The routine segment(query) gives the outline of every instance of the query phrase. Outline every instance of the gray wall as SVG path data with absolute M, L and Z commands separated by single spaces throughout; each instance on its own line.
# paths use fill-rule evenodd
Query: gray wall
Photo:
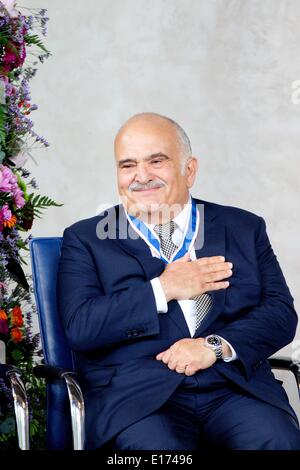
M 62 208 L 48 210 L 43 220 L 36 222 L 33 231 L 34 236 L 61 235 L 64 228 L 79 219 L 93 216 L 103 204 L 107 206 L 118 202 L 113 155 L 113 138 L 120 124 L 133 113 L 148 110 L 166 114 L 178 121 L 190 135 L 194 152 L 199 157 L 200 169 L 193 195 L 220 203 L 239 206 L 262 215 L 266 220 L 271 240 L 298 306 L 300 310 L 300 285 L 298 281 L 300 246 L 298 242 L 300 226 L 298 215 L 300 198 L 299 191 L 300 104 L 292 104 L 292 82 L 300 78 L 299 46 L 300 42 L 300 0 L 166 0 L 88 0 L 84 2 L 69 0 L 25 0 L 27 6 L 48 8 L 51 19 L 47 44 L 54 55 L 40 69 L 32 84 L 33 99 L 41 108 L 34 115 L 36 127 L 51 143 L 49 150 L 34 153 L 39 166 L 30 161 L 27 165 L 37 178 L 42 192 L 65 204 Z

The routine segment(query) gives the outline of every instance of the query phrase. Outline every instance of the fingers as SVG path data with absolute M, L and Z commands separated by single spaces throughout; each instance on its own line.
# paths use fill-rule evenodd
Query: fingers
M 170 370 L 174 370 L 178 373 L 184 374 L 188 376 L 194 375 L 197 371 L 198 369 L 193 366 L 193 365 L 180 362 L 179 363 L 177 359 L 171 357 L 171 351 L 170 349 L 156 355 L 156 359 L 162 360 Z
M 166 351 L 163 351 L 156 355 L 156 358 L 157 360 L 161 360 L 163 356 L 166 352 L 168 350 L 164 350 Z
M 198 264 L 203 265 L 210 265 L 220 263 L 224 263 L 225 261 L 225 257 L 223 256 L 213 256 L 211 257 L 207 257 L 199 258 L 196 260 L 195 260 Z
M 185 369 L 184 373 L 185 373 L 186 376 L 190 376 L 195 374 L 196 370 L 192 366 L 188 365 Z
M 169 361 L 163 360 L 169 369 L 172 370 L 177 371 L 175 372 L 180 373 L 184 374 L 186 370 L 187 366 L 187 364 L 179 364 L 177 359 L 173 358 L 174 359 L 170 358 Z
M 170 349 L 167 350 L 161 353 L 156 356 L 156 359 L 161 360 L 166 364 L 170 361 L 171 355 L 171 353 Z
M 233 268 L 233 264 L 230 262 L 226 262 L 209 264 L 205 264 L 205 265 L 197 263 L 198 260 L 195 260 L 196 264 L 201 272 L 202 273 L 212 273 L 221 271 L 228 270 Z
M 221 280 L 226 279 L 232 275 L 232 270 L 225 270 L 215 273 L 209 273 L 202 276 L 202 278 L 205 283 L 212 282 L 216 282 Z
M 223 281 L 225 282 L 208 283 L 205 285 L 205 289 L 204 292 L 214 291 L 217 290 L 224 289 L 228 288 L 230 284 L 228 281 Z
M 179 373 L 185 373 L 185 370 L 187 366 L 187 364 L 178 363 L 178 359 L 174 357 L 172 357 L 172 352 L 170 347 L 169 349 L 162 352 L 156 355 L 156 360 L 160 360 L 166 364 L 170 370 L 174 370 Z
M 177 359 L 173 358 L 172 358 L 168 361 L 167 365 L 169 369 L 174 370 L 175 370 L 178 365 L 177 363 Z
M 225 258 L 222 256 L 218 256 L 216 258 L 215 256 L 211 257 L 199 258 L 191 262 L 196 266 L 197 266 L 201 274 L 216 273 L 226 271 L 230 274 L 229 270 L 232 270 L 233 266 L 233 262 L 225 262 Z
M 198 264 L 199 270 L 201 273 L 201 278 L 204 282 L 205 292 L 212 290 L 218 290 L 227 288 L 230 284 L 226 279 L 232 276 L 232 272 L 233 264 L 230 262 L 225 262 L 225 257 L 220 256 L 216 257 L 201 258 L 193 262 Z M 224 282 L 217 282 L 222 281 Z

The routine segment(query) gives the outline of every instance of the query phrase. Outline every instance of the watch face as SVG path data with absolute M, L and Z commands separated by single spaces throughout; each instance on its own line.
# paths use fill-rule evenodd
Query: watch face
M 221 343 L 221 341 L 219 337 L 215 336 L 209 336 L 207 339 L 207 341 L 210 345 L 215 346 L 219 346 Z

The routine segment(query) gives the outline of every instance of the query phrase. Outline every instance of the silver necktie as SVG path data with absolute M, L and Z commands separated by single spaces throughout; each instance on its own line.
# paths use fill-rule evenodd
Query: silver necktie
M 177 245 L 172 242 L 172 236 L 175 230 L 176 226 L 175 222 L 172 220 L 164 224 L 155 225 L 154 230 L 157 234 L 160 240 L 160 244 L 161 250 L 164 256 L 169 260 L 175 251 L 177 249 Z M 207 314 L 210 310 L 212 306 L 212 300 L 211 295 L 205 293 L 191 298 L 195 301 L 196 311 L 196 323 L 195 327 L 197 329 L 200 325 Z

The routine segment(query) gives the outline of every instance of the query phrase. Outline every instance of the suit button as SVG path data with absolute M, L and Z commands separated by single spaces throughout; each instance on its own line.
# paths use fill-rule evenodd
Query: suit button
M 127 336 L 128 338 L 132 337 L 132 332 L 131 331 L 127 331 Z
M 133 330 L 132 333 L 133 336 L 138 336 L 138 331 L 137 330 Z

